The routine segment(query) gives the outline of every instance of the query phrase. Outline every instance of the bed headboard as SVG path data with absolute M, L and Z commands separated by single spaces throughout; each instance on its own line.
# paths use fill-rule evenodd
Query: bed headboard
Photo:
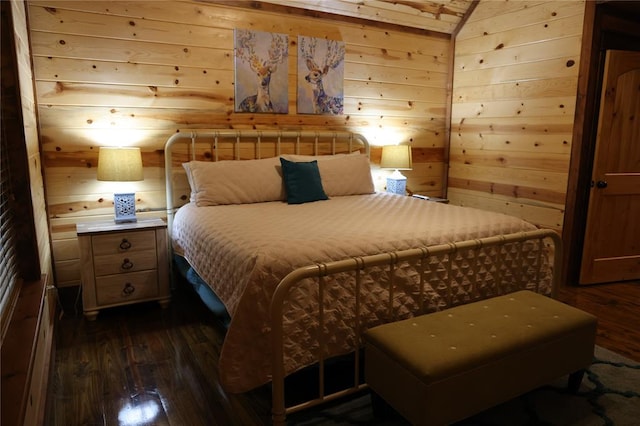
M 202 161 L 243 160 L 275 157 L 286 154 L 313 155 L 330 155 L 342 153 L 351 153 L 357 151 L 369 155 L 370 147 L 365 137 L 358 133 L 327 131 L 287 131 L 214 129 L 214 130 L 181 131 L 171 136 L 164 146 L 167 217 L 168 227 L 170 233 L 173 216 L 177 208 L 189 202 L 190 189 L 182 163 L 194 160 Z

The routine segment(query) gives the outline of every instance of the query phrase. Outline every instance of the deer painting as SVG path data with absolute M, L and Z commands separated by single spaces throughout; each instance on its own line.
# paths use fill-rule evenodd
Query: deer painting
M 239 102 L 239 96 L 246 87 L 243 85 L 244 81 L 239 77 L 238 64 L 236 64 L 236 112 L 261 112 L 284 113 L 288 112 L 287 84 L 286 65 L 284 69 L 284 85 L 280 87 L 276 97 L 281 102 L 274 102 L 270 88 L 273 75 L 281 63 L 285 62 L 288 52 L 288 37 L 282 34 L 270 33 L 265 33 L 247 30 L 236 30 L 236 42 L 235 53 L 237 60 L 247 65 L 251 73 L 251 82 L 246 85 L 254 85 L 255 94 L 245 97 Z M 269 45 L 268 50 L 265 45 L 261 51 L 261 43 Z M 263 40 L 268 40 L 270 34 L 270 42 Z
M 310 88 L 311 96 L 305 96 L 304 88 L 299 87 L 298 94 L 298 112 L 303 113 L 326 114 L 338 115 L 343 113 L 343 96 L 342 92 L 343 66 L 345 51 L 343 42 L 300 36 L 298 50 L 299 74 L 306 74 L 303 79 Z M 316 51 L 318 41 L 326 42 L 326 49 Z M 323 81 L 332 80 L 331 91 L 325 89 Z M 303 72 L 300 63 L 304 63 L 308 72 Z

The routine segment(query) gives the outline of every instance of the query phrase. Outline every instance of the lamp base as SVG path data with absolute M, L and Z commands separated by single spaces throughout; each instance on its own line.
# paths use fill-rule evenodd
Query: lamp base
M 138 222 L 135 214 L 135 193 L 121 193 L 119 194 L 114 194 L 115 223 L 121 223 Z
M 387 192 L 396 194 L 405 195 L 406 191 L 406 178 L 398 179 L 393 178 L 388 176 L 386 187 Z

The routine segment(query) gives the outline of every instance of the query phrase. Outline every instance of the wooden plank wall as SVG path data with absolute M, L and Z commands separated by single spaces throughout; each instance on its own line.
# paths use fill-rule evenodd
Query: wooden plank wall
M 137 207 L 147 211 L 141 216 L 164 217 L 163 143 L 177 130 L 190 128 L 335 129 L 361 132 L 376 145 L 412 141 L 415 168 L 406 173 L 413 191 L 435 196 L 442 195 L 446 133 L 445 115 L 451 44 L 450 37 L 431 33 L 408 32 L 343 22 L 194 1 L 44 1 L 29 1 L 29 19 L 46 187 L 48 212 L 50 216 L 57 285 L 61 286 L 79 284 L 78 251 L 75 226 L 78 221 L 109 220 L 112 216 L 113 184 L 96 180 L 97 148 L 101 145 L 133 145 L 142 147 L 146 178 L 129 186 L 137 195 Z M 245 28 L 289 34 L 289 114 L 233 114 L 234 79 L 233 28 Z M 345 114 L 341 116 L 297 115 L 295 88 L 298 35 L 338 39 L 346 43 L 344 92 L 345 96 Z
M 51 245 L 48 218 L 46 212 L 45 185 L 43 180 L 41 158 L 42 154 L 38 136 L 38 129 L 36 115 L 36 97 L 34 91 L 29 42 L 29 37 L 27 23 L 26 8 L 23 2 L 12 2 L 13 26 L 14 35 L 16 42 L 16 54 L 17 60 L 20 97 L 26 149 L 27 153 L 33 215 L 40 266 L 40 273 L 49 277 L 53 277 Z
M 562 229 L 571 150 L 572 141 L 585 1 L 481 1 L 456 38 L 455 44 L 448 196 L 452 203 L 503 212 L 524 218 L 540 226 Z

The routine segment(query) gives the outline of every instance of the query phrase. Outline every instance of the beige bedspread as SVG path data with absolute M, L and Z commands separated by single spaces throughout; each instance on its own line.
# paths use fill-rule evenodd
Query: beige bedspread
M 270 345 L 268 314 L 270 297 L 279 281 L 293 269 L 314 263 L 385 252 L 535 229 L 533 225 L 514 217 L 385 193 L 337 197 L 325 201 L 296 205 L 279 202 L 203 207 L 190 204 L 184 206 L 176 213 L 172 234 L 174 249 L 183 255 L 226 305 L 232 319 L 223 347 L 220 360 L 220 381 L 228 392 L 243 392 L 268 382 L 270 378 Z M 315 325 L 305 314 L 293 312 L 286 318 L 287 347 L 286 372 L 292 372 L 313 361 L 308 349 L 315 346 L 312 335 Z M 345 353 L 353 343 L 349 336 L 349 315 L 344 313 L 349 305 L 350 290 L 337 286 L 330 296 L 336 306 L 334 315 L 327 321 L 327 327 L 331 328 L 329 354 Z M 371 323 L 383 321 L 375 314 L 379 302 L 375 297 L 367 297 L 365 304 Z M 299 293 L 292 305 L 304 311 L 311 309 L 305 304 L 314 297 L 311 290 Z M 432 285 L 428 302 L 435 309 L 446 304 L 438 293 L 438 285 Z M 398 303 L 409 306 L 404 310 L 409 316 L 415 300 L 399 298 Z M 409 265 L 398 274 L 410 281 L 412 274 Z M 468 298 L 462 285 L 455 293 L 456 298 Z M 332 337 L 346 335 L 346 344 Z M 370 275 L 369 282 L 386 279 Z M 378 296 L 386 297 L 384 291 Z

